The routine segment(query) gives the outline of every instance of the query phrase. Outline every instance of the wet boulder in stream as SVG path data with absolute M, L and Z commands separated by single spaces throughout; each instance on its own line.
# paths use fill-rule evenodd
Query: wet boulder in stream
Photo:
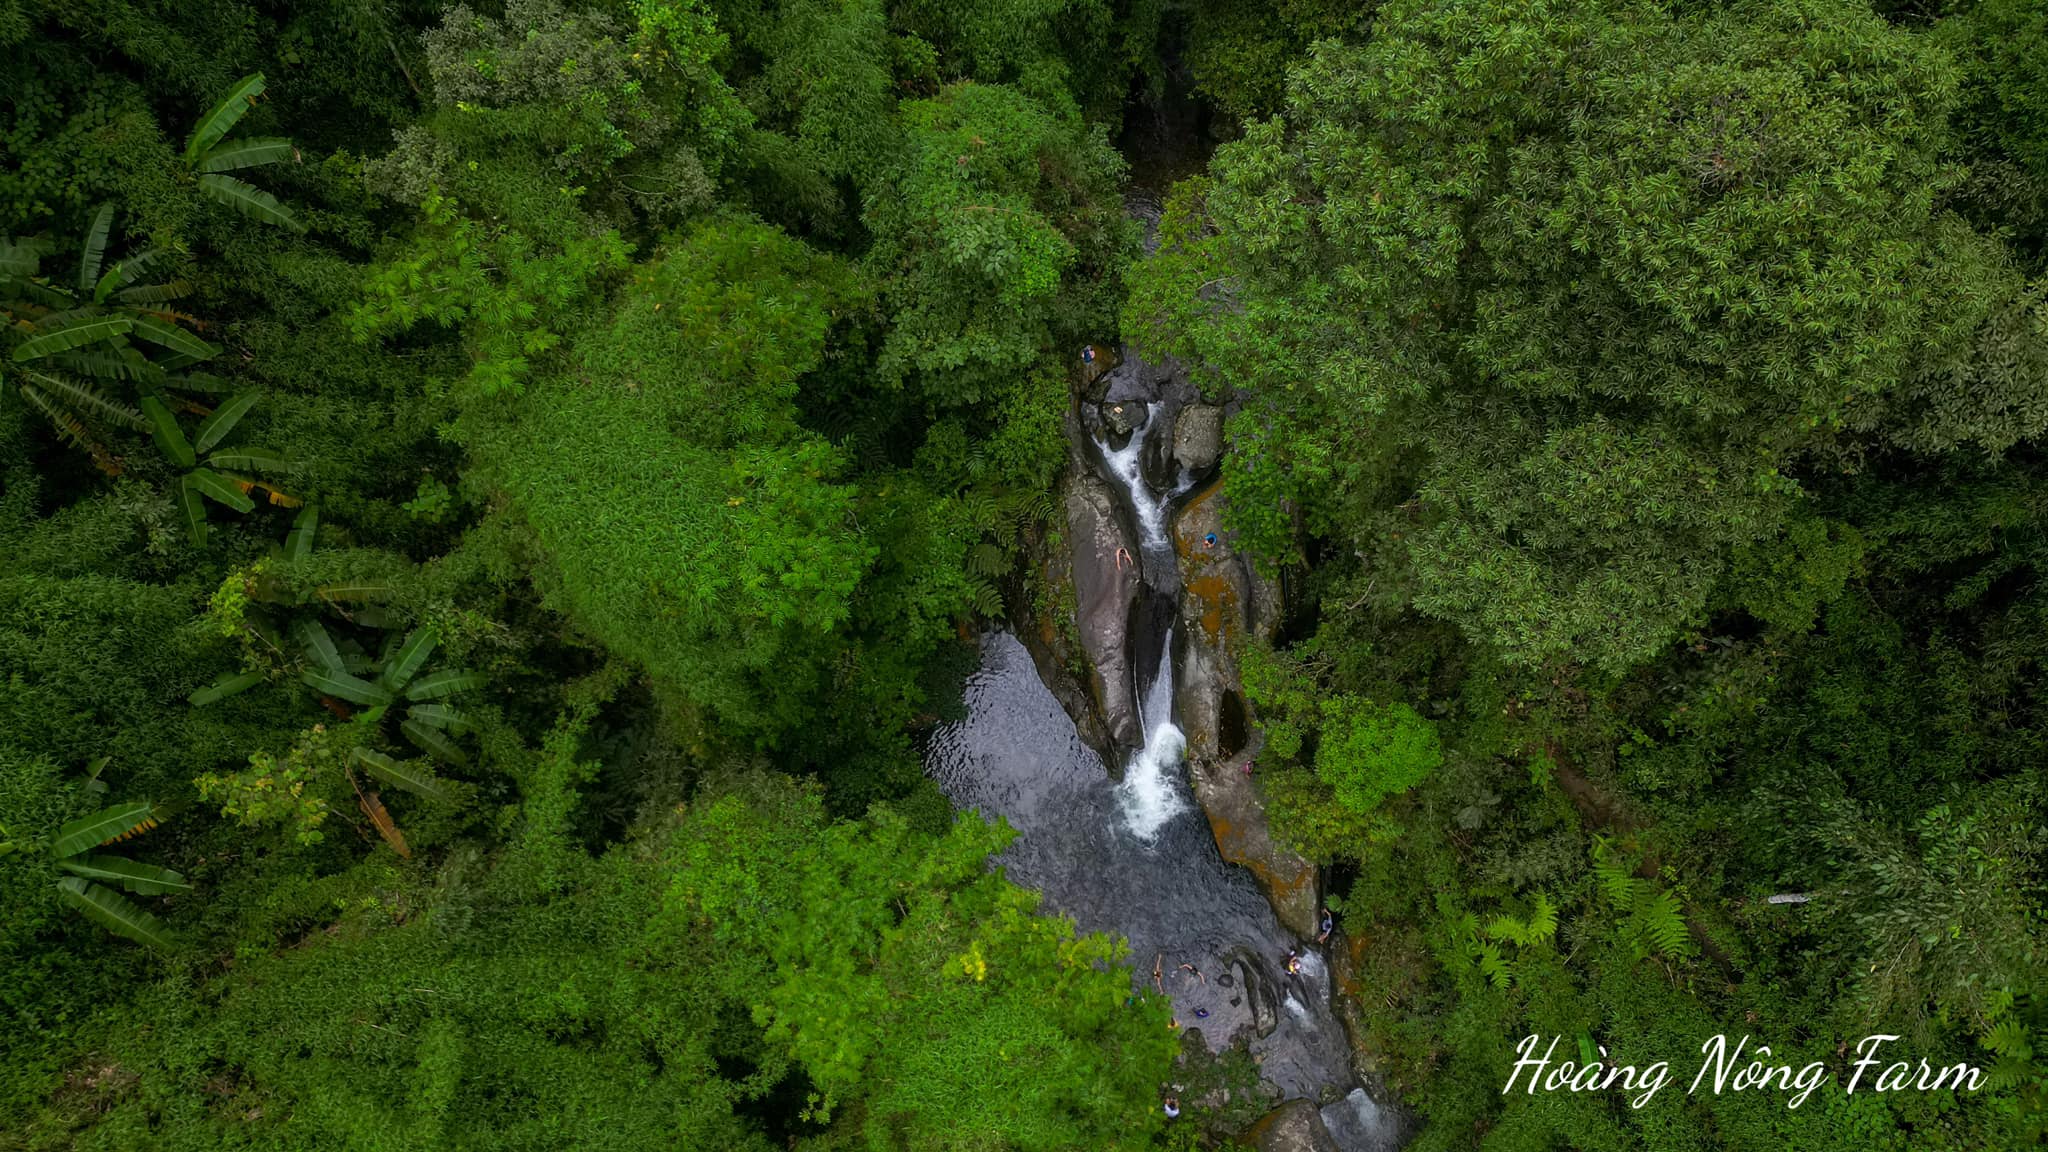
M 1317 871 L 1312 864 L 1273 837 L 1263 798 L 1253 778 L 1241 770 L 1258 752 L 1233 653 L 1251 631 L 1255 590 L 1268 598 L 1258 615 L 1276 616 L 1270 584 L 1255 587 L 1247 561 L 1234 553 L 1222 517 L 1224 497 L 1214 482 L 1189 500 L 1175 519 L 1172 539 L 1179 556 L 1184 592 L 1181 604 L 1181 659 L 1176 705 L 1186 739 L 1189 778 L 1224 859 L 1247 867 L 1260 882 L 1282 924 L 1304 939 L 1315 936 L 1318 917 Z
M 1295 1099 L 1286 1102 L 1253 1125 L 1241 1139 L 1241 1143 L 1260 1152 L 1340 1152 L 1339 1147 L 1329 1133 L 1316 1106 L 1306 1099 Z
M 1099 407 L 1099 414 L 1105 427 L 1117 438 L 1127 437 L 1145 424 L 1147 413 L 1143 402 L 1124 400 L 1104 400 Z
M 1064 491 L 1079 639 L 1090 666 L 1090 689 L 1111 741 L 1132 748 L 1142 743 L 1143 736 L 1136 709 L 1129 656 L 1130 618 L 1141 584 L 1141 573 L 1108 484 L 1089 473 L 1075 468 L 1069 472 Z
M 1183 408 L 1175 418 L 1173 441 L 1173 456 L 1179 467 L 1199 475 L 1215 466 L 1222 452 L 1223 410 L 1217 407 L 1197 404 Z

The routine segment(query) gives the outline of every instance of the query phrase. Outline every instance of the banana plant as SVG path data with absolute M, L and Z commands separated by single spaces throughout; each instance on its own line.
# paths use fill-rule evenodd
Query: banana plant
M 446 701 L 453 696 L 484 686 L 482 674 L 466 670 L 424 670 L 441 638 L 434 626 L 420 626 L 402 636 L 392 633 L 379 660 L 372 661 L 358 653 L 345 653 L 317 619 L 300 619 L 291 628 L 306 653 L 308 663 L 301 680 L 323 695 L 371 710 L 365 716 L 374 723 L 396 715 L 401 737 L 433 758 L 454 765 L 467 765 L 468 757 L 453 736 L 472 730 L 470 719 Z
M 73 287 L 40 270 L 46 248 L 40 241 L 0 240 L 0 311 L 18 338 L 8 362 L 23 399 L 49 419 L 62 437 L 86 451 L 109 476 L 121 473 L 120 459 L 109 449 L 110 431 L 146 432 L 181 472 L 179 495 L 191 539 L 200 546 L 207 542 L 205 499 L 245 512 L 255 505 L 249 494 L 262 487 L 275 503 L 294 504 L 298 501 L 250 472 L 277 472 L 288 464 L 278 453 L 256 447 L 226 448 L 221 443 L 261 396 L 255 390 L 239 392 L 211 405 L 198 398 L 229 391 L 217 377 L 185 370 L 214 356 L 219 351 L 179 324 L 198 325 L 197 319 L 166 306 L 191 291 L 183 279 L 146 285 L 137 281 L 160 256 L 151 249 L 106 266 L 105 255 L 114 215 L 111 205 L 99 208 L 85 239 Z M 178 424 L 179 411 L 201 416 L 195 436 L 188 438 Z M 137 405 L 110 389 L 136 394 Z
M 174 870 L 94 850 L 133 838 L 157 826 L 164 812 L 149 802 L 125 802 L 60 826 L 50 844 L 56 866 L 69 874 L 55 881 L 59 899 L 110 933 L 165 951 L 176 943 L 172 932 L 154 915 L 119 892 L 118 888 L 145 897 L 193 891 L 192 885 Z
M 249 642 L 249 668 L 226 675 L 191 694 L 188 700 L 193 706 L 204 706 L 251 689 L 279 672 L 295 672 L 301 661 L 290 630 L 297 617 L 319 607 L 355 602 L 346 617 L 355 624 L 383 630 L 391 626 L 391 615 L 379 602 L 395 593 L 389 581 L 357 578 L 314 585 L 293 579 L 294 567 L 312 557 L 321 525 L 321 508 L 316 502 L 301 505 L 280 547 L 274 545 L 268 558 L 230 576 L 228 586 L 235 615 L 232 625 Z M 366 659 L 344 643 L 341 648 L 350 659 Z
M 266 81 L 260 72 L 242 78 L 230 89 L 224 98 L 195 124 L 183 156 L 202 194 L 244 215 L 302 234 L 306 229 L 294 214 L 271 194 L 226 173 L 278 163 L 299 155 L 289 139 L 280 137 L 226 138 L 266 90 Z

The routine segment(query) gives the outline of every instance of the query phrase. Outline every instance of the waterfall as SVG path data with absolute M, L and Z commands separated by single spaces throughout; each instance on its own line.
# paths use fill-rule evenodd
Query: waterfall
M 1152 492 L 1143 475 L 1142 456 L 1144 444 L 1158 421 L 1160 405 L 1157 401 L 1146 404 L 1147 419 L 1143 427 L 1136 429 L 1122 449 L 1112 449 L 1106 444 L 1102 445 L 1105 462 L 1126 491 L 1135 514 L 1141 538 L 1139 547 L 1147 553 L 1163 549 L 1170 555 L 1165 523 L 1165 501 Z
M 1130 757 L 1117 795 L 1127 831 L 1141 840 L 1151 842 L 1170 821 L 1191 806 L 1176 775 L 1185 750 L 1185 735 L 1172 721 L 1175 680 L 1173 629 L 1164 632 L 1153 675 L 1137 704 L 1145 744 Z M 1166 515 L 1178 490 L 1155 494 L 1144 475 L 1142 460 L 1146 440 L 1161 423 L 1161 403 L 1148 401 L 1144 426 L 1135 429 L 1121 450 L 1102 443 L 1104 462 L 1126 492 L 1137 523 L 1145 582 L 1154 589 L 1178 589 L 1177 561 L 1167 534 Z
M 1318 951 L 1282 926 L 1252 873 L 1224 860 L 1182 767 L 1187 738 L 1175 722 L 1177 641 L 1189 627 L 1180 617 L 1181 575 L 1168 517 L 1196 477 L 1183 469 L 1157 488 L 1146 481 L 1146 447 L 1171 434 L 1178 402 L 1138 398 L 1159 393 L 1143 364 L 1127 356 L 1122 370 L 1140 378 L 1112 381 L 1117 403 L 1144 408 L 1144 419 L 1117 449 L 1100 428 L 1088 451 L 1133 521 L 1132 557 L 1118 557 L 1121 588 L 1130 593 L 1129 561 L 1136 560 L 1143 589 L 1127 635 L 1129 680 L 1120 686 L 1136 709 L 1142 747 L 1130 754 L 1118 779 L 1084 742 L 1017 636 L 999 631 L 983 637 L 983 666 L 964 687 L 969 716 L 934 733 L 927 768 L 956 806 L 1007 819 L 1019 834 L 999 859 L 1011 880 L 1045 893 L 1045 910 L 1071 916 L 1082 931 L 1110 931 L 1129 940 L 1134 995 L 1152 995 L 1156 986 L 1146 978 L 1155 959 L 1164 965 L 1164 988 L 1188 1039 L 1218 1053 L 1243 1042 L 1257 1063 L 1258 1077 L 1281 1097 L 1320 1103 L 1321 1122 L 1344 1152 L 1386 1152 L 1398 1138 L 1397 1124 L 1358 1085 L 1344 1031 L 1332 1011 L 1331 969 Z M 1289 953 L 1301 960 L 1297 972 L 1283 970 Z M 1177 971 L 1185 961 L 1207 979 Z
M 1141 840 L 1152 841 L 1169 821 L 1189 807 L 1173 775 L 1181 761 L 1186 741 L 1182 732 L 1172 721 L 1173 669 L 1172 665 L 1173 633 L 1169 629 L 1162 643 L 1158 668 L 1139 710 L 1145 736 L 1145 745 L 1132 755 L 1117 793 L 1126 828 Z

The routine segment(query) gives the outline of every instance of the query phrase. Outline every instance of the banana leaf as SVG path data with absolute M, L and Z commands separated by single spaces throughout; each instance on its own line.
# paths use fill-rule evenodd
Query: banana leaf
M 427 766 L 416 760 L 400 761 L 382 753 L 360 747 L 354 750 L 357 763 L 370 775 L 384 784 L 402 789 L 432 800 L 445 802 L 451 798 L 439 778 L 435 776 Z
M 138 895 L 159 895 L 167 893 L 192 891 L 194 886 L 175 871 L 117 856 L 95 854 L 88 856 L 76 856 L 59 861 L 59 866 L 78 875 L 91 879 L 115 884 Z
M 378 793 L 372 791 L 359 795 L 359 806 L 385 840 L 401 858 L 409 858 L 411 853 L 401 832 L 389 815 Z
M 290 634 L 304 649 L 307 655 L 321 668 L 334 672 L 344 672 L 344 666 L 340 651 L 321 623 L 317 620 L 299 619 L 290 625 Z
M 35 275 L 39 268 L 40 251 L 31 243 L 21 242 L 8 238 L 0 238 L 0 277 L 30 277 Z
M 439 642 L 438 630 L 430 625 L 413 630 L 406 638 L 403 644 L 385 665 L 380 681 L 384 686 L 395 691 L 406 687 L 425 664 Z
M 131 430 L 140 431 L 148 427 L 143 414 L 106 396 L 97 389 L 87 384 L 31 370 L 21 373 L 52 398 L 68 404 L 76 411 Z
M 217 354 L 217 349 L 173 323 L 145 314 L 136 314 L 131 319 L 132 335 L 190 358 L 186 363 L 207 359 Z M 166 368 L 173 367 L 174 359 L 163 361 Z
M 165 379 L 165 385 L 183 391 L 213 394 L 226 394 L 232 391 L 232 386 L 226 381 L 210 373 L 190 372 Z
M 433 727 L 459 733 L 466 733 L 474 730 L 474 725 L 468 715 L 449 705 L 433 703 L 416 703 L 407 708 L 407 715 Z
M 98 279 L 114 211 L 113 205 L 107 203 L 99 208 L 90 227 L 84 243 L 77 286 L 79 292 L 84 293 L 92 291 Z
M 88 849 L 115 841 L 139 829 L 146 830 L 155 824 L 155 806 L 147 802 L 126 802 L 107 807 L 96 813 L 67 823 L 58 829 L 52 844 L 53 855 L 59 858 L 74 856 Z
M 49 359 L 57 366 L 86 376 L 131 381 L 154 381 L 163 377 L 159 368 L 131 346 L 124 348 L 93 348 L 89 346 L 56 354 Z
M 153 438 L 161 451 L 178 467 L 191 469 L 196 463 L 196 455 L 178 424 L 174 415 L 158 396 L 146 395 L 141 400 L 143 412 L 148 418 Z
M 409 742 L 438 759 L 460 766 L 469 764 L 469 757 L 448 735 L 409 716 L 400 723 L 401 732 Z
M 195 441 L 196 452 L 207 453 L 229 434 L 246 413 L 252 408 L 260 397 L 260 392 L 254 389 L 238 393 L 220 405 L 200 424 Z
M 307 229 L 291 211 L 269 193 L 231 176 L 214 173 L 199 175 L 197 182 L 199 189 L 211 198 L 249 217 L 303 234 Z
M 198 121 L 188 142 L 185 157 L 188 164 L 195 164 L 238 123 L 264 91 L 267 83 L 261 72 L 245 76 L 231 88 L 220 103 Z
M 404 693 L 409 701 L 424 701 L 438 699 L 461 692 L 482 687 L 488 681 L 481 673 L 465 670 L 441 670 L 420 677 L 409 684 Z
M 81 347 L 117 336 L 128 334 L 137 327 L 136 321 L 126 316 L 88 318 L 45 333 L 25 341 L 14 349 L 12 357 L 16 362 L 24 362 Z
M 279 472 L 287 470 L 291 465 L 291 461 L 281 454 L 269 449 L 254 446 L 228 449 L 212 453 L 207 459 L 208 465 L 212 467 L 263 472 Z
M 317 668 L 307 668 L 302 673 L 302 681 L 323 694 L 363 706 L 390 704 L 393 698 L 392 694 L 379 686 L 346 673 Z
M 204 467 L 198 467 L 188 473 L 187 480 L 202 494 L 241 513 L 246 513 L 254 509 L 254 501 L 226 478 Z
M 209 537 L 209 528 L 206 517 L 205 502 L 191 482 L 190 474 L 180 479 L 177 491 L 179 504 L 185 519 L 191 543 L 196 547 L 205 547 Z
M 389 596 L 394 590 L 390 582 L 361 580 L 339 582 L 319 586 L 314 590 L 322 598 L 331 601 L 362 601 L 382 599 Z
M 161 950 L 169 950 L 175 945 L 175 938 L 160 920 L 119 893 L 76 876 L 67 876 L 56 881 L 60 898 L 112 933 Z
M 202 706 L 245 691 L 263 681 L 265 675 L 258 671 L 247 671 L 221 677 L 211 684 L 192 693 L 188 698 L 188 704 L 195 706 Z
M 292 155 L 293 147 L 289 139 L 278 137 L 259 137 L 226 142 L 214 148 L 198 161 L 197 170 L 203 173 L 218 173 L 265 165 L 282 160 Z
M 284 550 L 287 559 L 293 561 L 303 560 L 312 554 L 316 538 L 319 519 L 319 509 L 317 504 L 307 504 L 297 515 L 286 539 Z
M 114 294 L 115 301 L 133 304 L 147 304 L 168 303 L 191 294 L 192 286 L 189 281 L 180 279 L 161 284 L 143 285 L 121 289 Z

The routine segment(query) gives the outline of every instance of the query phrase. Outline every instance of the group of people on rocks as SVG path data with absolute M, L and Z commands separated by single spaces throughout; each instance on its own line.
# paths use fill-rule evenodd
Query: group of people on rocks
M 1327 942 L 1334 929 L 1334 918 L 1328 907 L 1319 910 L 1317 943 L 1322 944 Z M 1291 948 L 1282 960 L 1283 968 L 1288 975 L 1299 975 L 1302 970 L 1302 954 L 1300 948 Z M 1164 1114 L 1170 1119 L 1177 1119 L 1181 1113 L 1178 1095 L 1170 1092 L 1163 1099 Z M 1206 986 L 1207 980 L 1203 973 L 1191 962 L 1181 962 L 1178 971 Z M 1155 958 L 1153 978 L 1163 995 L 1162 958 Z M 1209 1015 L 1208 1009 L 1197 1007 L 1194 1012 L 1197 1019 L 1206 1019 Z M 1180 1026 L 1179 1019 L 1169 1019 L 1169 1028 L 1177 1030 Z M 1247 761 L 1246 770 L 1251 770 Z

